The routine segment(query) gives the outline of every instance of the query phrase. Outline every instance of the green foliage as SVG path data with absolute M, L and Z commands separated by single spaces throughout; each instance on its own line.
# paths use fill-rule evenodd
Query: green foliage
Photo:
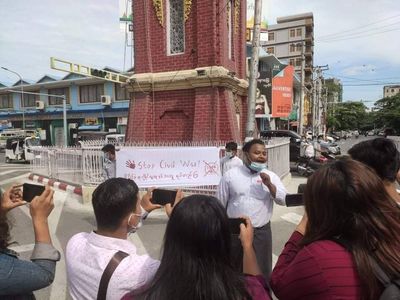
M 327 122 L 328 128 L 332 128 L 336 130 L 346 130 L 359 129 L 365 126 L 367 124 L 363 123 L 368 119 L 368 114 L 366 111 L 366 106 L 361 102 L 342 102 L 334 105 L 328 109 L 328 115 Z
M 396 132 L 400 133 L 400 94 L 390 97 L 383 98 L 377 101 L 374 108 L 375 112 L 375 119 L 377 127 L 386 128 L 393 128 Z

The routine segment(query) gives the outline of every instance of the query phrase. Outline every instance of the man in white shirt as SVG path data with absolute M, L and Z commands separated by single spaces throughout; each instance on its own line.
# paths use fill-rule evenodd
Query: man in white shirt
M 230 170 L 223 176 L 220 182 L 217 193 L 218 198 L 226 208 L 229 218 L 236 218 L 248 215 L 254 227 L 254 238 L 253 245 L 260 268 L 267 281 L 272 270 L 272 240 L 270 222 L 272 214 L 274 201 L 280 205 L 285 205 L 286 190 L 278 175 L 267 169 L 267 155 L 265 145 L 263 141 L 258 139 L 254 139 L 243 145 L 243 151 L 244 165 Z M 241 268 L 242 256 L 239 239 L 233 238 L 233 250 L 232 257 L 234 265 L 238 268 Z
M 97 224 L 97 230 L 90 233 L 83 232 L 75 235 L 69 240 L 66 249 L 66 256 L 67 276 L 70 294 L 73 299 L 96 299 L 98 292 L 101 278 L 106 267 L 116 252 L 122 251 L 128 254 L 120 263 L 111 277 L 108 286 L 107 299 L 120 299 L 126 294 L 140 289 L 150 282 L 159 266 L 159 261 L 153 259 L 146 255 L 138 255 L 135 247 L 127 238 L 128 234 L 137 230 L 140 226 L 142 217 L 141 206 L 148 212 L 160 207 L 150 203 L 150 193 L 148 193 L 140 200 L 136 183 L 132 180 L 121 178 L 112 178 L 99 185 L 93 193 L 92 202 Z
M 230 142 L 226 144 L 225 149 L 225 155 L 221 160 L 221 167 L 222 175 L 226 173 L 229 170 L 236 167 L 240 166 L 244 165 L 243 164 L 242 160 L 238 157 L 237 156 L 237 143 L 233 142 Z
M 103 165 L 103 176 L 104 180 L 117 177 L 116 176 L 116 150 L 114 145 L 112 144 L 107 144 L 101 149 L 104 154 Z

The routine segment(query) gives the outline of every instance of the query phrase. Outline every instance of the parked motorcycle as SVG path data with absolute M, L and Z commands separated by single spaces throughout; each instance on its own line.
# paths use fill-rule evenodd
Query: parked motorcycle
M 326 152 L 322 152 L 320 157 L 319 158 L 311 157 L 312 158 L 306 157 L 299 157 L 296 167 L 297 173 L 302 176 L 306 176 L 307 177 L 311 175 L 318 169 L 322 166 L 330 161 L 334 160 L 336 159 L 334 155 Z

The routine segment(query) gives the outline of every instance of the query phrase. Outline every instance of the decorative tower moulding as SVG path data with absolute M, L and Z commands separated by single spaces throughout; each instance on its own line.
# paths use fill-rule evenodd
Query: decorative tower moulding
M 234 9 L 234 20 L 235 34 L 237 34 L 239 29 L 239 24 L 240 8 L 240 0 L 235 0 Z
M 157 18 L 161 26 L 163 27 L 163 0 L 153 0 L 153 5 L 156 15 Z
M 184 0 L 184 21 L 186 22 L 188 20 L 191 10 L 192 4 L 192 0 Z
M 164 1 L 162 0 L 153 0 L 153 5 L 157 19 L 158 19 L 159 23 L 163 28 L 164 26 L 163 13 L 163 9 Z M 184 20 L 185 22 L 188 20 L 191 10 L 192 4 L 192 0 L 184 0 Z M 239 1 L 241 0 L 237 0 Z

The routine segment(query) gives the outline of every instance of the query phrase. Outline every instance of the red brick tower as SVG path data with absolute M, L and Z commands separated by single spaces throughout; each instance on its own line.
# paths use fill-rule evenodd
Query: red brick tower
M 247 95 L 245 39 L 246 4 L 244 0 L 223 1 L 219 0 L 141 0 L 133 2 L 134 50 L 135 74 L 131 79 L 130 88 L 134 96 L 130 106 L 127 132 L 126 136 L 128 141 L 190 141 L 213 140 L 242 140 L 244 136 L 246 113 L 246 103 Z

